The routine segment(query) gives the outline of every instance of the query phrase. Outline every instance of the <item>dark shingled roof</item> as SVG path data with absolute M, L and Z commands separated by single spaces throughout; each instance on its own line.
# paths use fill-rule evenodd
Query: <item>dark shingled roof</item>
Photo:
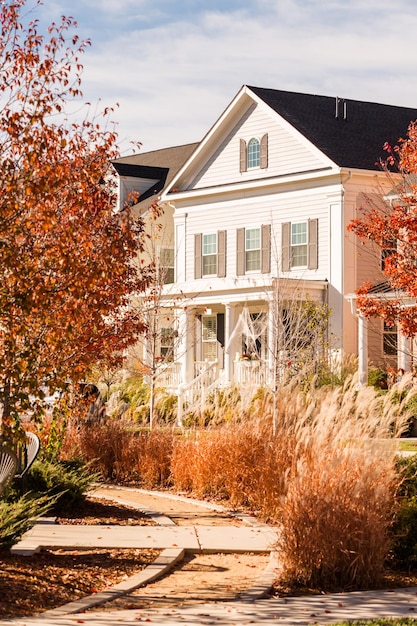
M 385 141 L 392 145 L 397 144 L 399 139 L 406 137 L 409 122 L 417 120 L 417 109 L 345 99 L 339 103 L 339 114 L 336 118 L 336 98 L 332 97 L 291 92 L 248 86 L 252 91 L 340 167 L 379 170 L 378 160 L 387 156 L 383 148 Z M 346 107 L 346 119 L 344 119 L 344 102 Z
M 172 180 L 198 145 L 198 143 L 193 143 L 184 145 L 152 151 L 145 153 L 140 153 L 120 158 L 112 162 L 115 169 L 120 176 L 155 179 L 152 185 L 146 192 L 141 195 L 137 205 L 141 212 L 151 206 L 161 192 Z

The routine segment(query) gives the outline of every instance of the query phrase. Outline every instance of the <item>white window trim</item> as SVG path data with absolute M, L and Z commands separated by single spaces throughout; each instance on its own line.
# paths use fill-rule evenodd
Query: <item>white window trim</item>
M 261 257 L 262 253 L 262 236 L 261 227 L 246 227 L 245 230 L 244 248 L 245 258 L 245 274 L 258 274 L 261 270 L 262 261 Z M 248 250 L 246 245 L 247 243 L 247 235 L 248 231 L 253 231 L 257 230 L 259 234 L 259 247 Z M 247 269 L 247 252 L 252 252 L 257 250 L 259 253 L 259 263 L 257 269 Z
M 218 264 L 218 236 L 217 232 L 215 233 L 202 233 L 202 249 L 201 253 L 202 257 L 202 276 L 205 277 L 217 276 Z M 214 236 L 215 238 L 216 249 L 215 253 L 204 254 L 204 237 Z M 204 273 L 204 257 L 215 256 L 216 262 L 215 271 L 210 273 Z
M 260 169 L 261 161 L 261 140 L 256 136 L 252 136 L 247 142 L 247 170 L 251 170 Z M 257 165 L 250 165 L 249 161 L 250 159 L 250 145 L 252 141 L 256 141 L 257 142 L 258 150 L 258 161 Z
M 291 268 L 296 270 L 308 268 L 308 257 L 309 235 L 308 220 L 300 220 L 296 221 L 292 221 L 290 224 L 290 264 Z M 292 244 L 292 238 L 293 232 L 292 227 L 300 224 L 305 224 L 306 228 L 306 242 L 302 244 Z M 293 249 L 297 248 L 305 245 L 306 249 L 306 264 L 294 265 L 293 260 Z

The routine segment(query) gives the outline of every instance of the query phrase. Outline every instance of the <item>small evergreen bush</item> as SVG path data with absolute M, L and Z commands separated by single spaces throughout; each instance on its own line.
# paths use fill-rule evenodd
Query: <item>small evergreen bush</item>
M 26 486 L 28 490 L 36 494 L 47 494 L 54 498 L 54 509 L 63 509 L 68 508 L 83 501 L 87 492 L 98 478 L 98 474 L 90 471 L 89 467 L 76 460 L 55 462 L 40 460 L 36 460 L 26 478 Z
M 19 540 L 21 536 L 31 528 L 39 517 L 46 514 L 54 504 L 55 499 L 47 496 L 35 497 L 31 494 L 27 494 L 16 500 L 0 500 L 0 548 L 9 548 Z
M 392 532 L 394 539 L 391 554 L 392 562 L 392 566 L 399 569 L 417 570 L 417 497 L 413 496 L 409 499 L 405 499 L 401 502 L 399 510 L 392 528 Z

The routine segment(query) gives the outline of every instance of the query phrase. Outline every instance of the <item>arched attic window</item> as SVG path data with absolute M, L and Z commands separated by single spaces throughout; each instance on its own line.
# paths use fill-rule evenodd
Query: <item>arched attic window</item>
M 248 143 L 247 154 L 247 165 L 248 169 L 258 167 L 260 166 L 260 141 L 256 138 L 251 138 Z
M 240 139 L 240 172 L 246 172 L 248 169 L 259 168 L 263 169 L 268 167 L 268 134 L 264 134 L 260 140 L 253 136 L 247 143 L 244 139 Z

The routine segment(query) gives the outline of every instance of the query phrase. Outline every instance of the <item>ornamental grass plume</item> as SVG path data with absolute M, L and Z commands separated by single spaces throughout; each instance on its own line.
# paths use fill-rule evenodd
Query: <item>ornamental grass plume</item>
M 287 472 L 284 493 L 281 500 L 280 517 L 281 530 L 277 547 L 280 557 L 282 578 L 292 583 L 323 588 L 358 588 L 373 586 L 381 575 L 391 544 L 390 529 L 395 511 L 395 496 L 399 481 L 396 468 L 397 444 L 393 434 L 398 436 L 405 430 L 408 418 L 406 409 L 407 392 L 399 402 L 397 389 L 393 389 L 385 396 L 378 396 L 371 387 L 358 388 L 353 378 L 342 387 L 331 390 L 317 390 L 308 397 L 309 410 L 294 425 L 294 433 L 297 441 L 292 462 Z

